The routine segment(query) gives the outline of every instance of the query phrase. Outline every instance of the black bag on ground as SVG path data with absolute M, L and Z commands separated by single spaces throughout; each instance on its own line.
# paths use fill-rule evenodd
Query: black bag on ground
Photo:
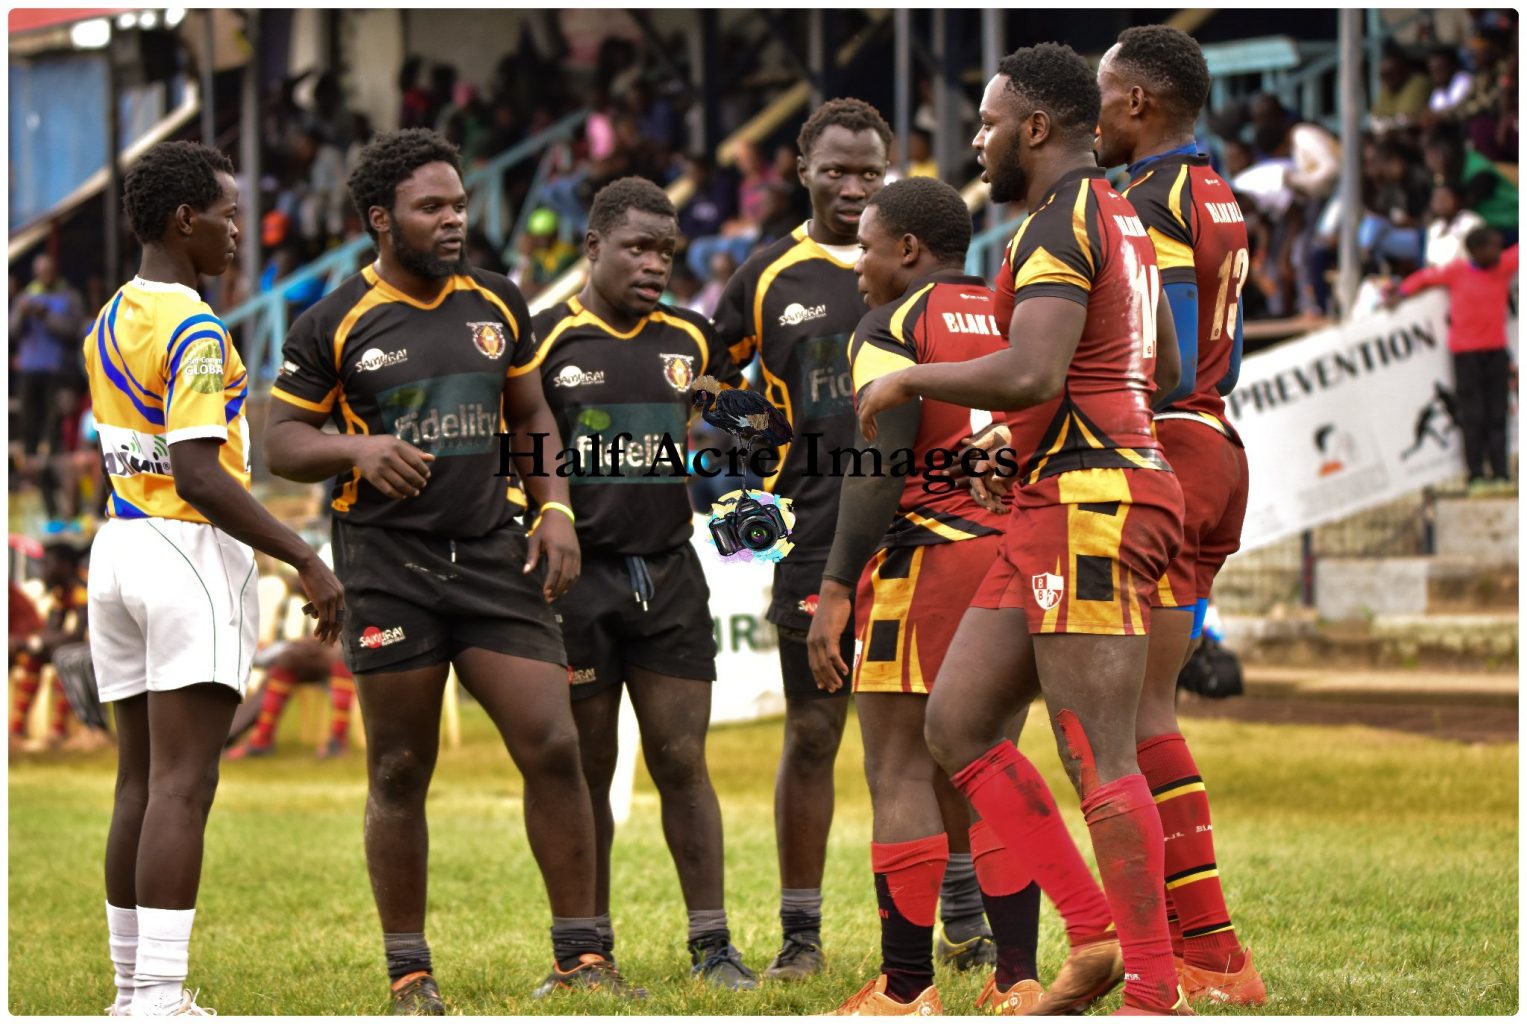
M 107 730 L 107 720 L 100 701 L 88 643 L 76 643 L 60 646 L 53 652 L 52 663 L 65 697 L 76 717 L 82 724 L 96 729 Z
M 1238 656 L 1205 633 L 1200 644 L 1181 670 L 1177 682 L 1178 687 L 1201 696 L 1218 699 L 1242 695 L 1244 691 L 1242 671 Z

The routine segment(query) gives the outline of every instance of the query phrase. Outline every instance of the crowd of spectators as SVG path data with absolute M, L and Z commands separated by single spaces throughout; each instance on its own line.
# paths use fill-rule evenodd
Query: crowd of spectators
M 1219 157 L 1246 216 L 1253 249 L 1251 273 L 1244 292 L 1248 318 L 1312 319 L 1336 315 L 1332 285 L 1337 269 L 1340 226 L 1347 217 L 1357 218 L 1363 277 L 1370 279 L 1352 313 L 1373 309 L 1384 289 L 1378 283 L 1465 256 L 1461 240 L 1480 223 L 1498 230 L 1508 247 L 1518 236 L 1517 24 L 1515 12 L 1487 11 L 1475 16 L 1465 44 L 1387 45 L 1379 62 L 1377 95 L 1371 96 L 1363 129 L 1360 191 L 1354 202 L 1339 189 L 1341 145 L 1325 126 L 1302 120 L 1270 94 L 1214 112 L 1208 123 L 1223 142 Z

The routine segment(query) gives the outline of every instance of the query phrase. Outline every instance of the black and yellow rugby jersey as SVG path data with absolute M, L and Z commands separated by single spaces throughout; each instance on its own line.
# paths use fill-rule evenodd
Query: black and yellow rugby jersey
M 852 448 L 854 435 L 853 393 L 846 344 L 866 309 L 851 261 L 841 261 L 809 237 L 804 224 L 792 234 L 754 253 L 729 281 L 713 318 L 717 334 L 739 367 L 758 354 L 766 397 L 788 417 L 797 439 L 780 450 L 783 460 L 775 474 L 763 480 L 765 489 L 793 500 L 798 525 L 790 538 L 796 547 L 790 558 L 799 561 L 825 560 L 831 547 L 841 480 L 830 474 L 832 448 Z
M 1155 247 L 1163 284 L 1178 282 L 1196 285 L 1198 306 L 1196 383 L 1192 393 L 1178 400 L 1156 418 L 1185 418 L 1201 420 L 1240 443 L 1226 416 L 1220 386 L 1228 374 L 1240 323 L 1240 296 L 1249 271 L 1249 241 L 1242 213 L 1229 185 L 1209 165 L 1208 156 L 1180 154 L 1150 160 L 1123 193 L 1137 211 Z
M 574 298 L 535 315 L 533 321 L 539 349 L 535 355 L 547 400 L 556 415 L 563 446 L 578 456 L 559 460 L 572 472 L 568 478 L 580 544 L 585 552 L 631 555 L 657 554 L 687 542 L 692 534 L 692 514 L 686 486 L 687 427 L 691 411 L 691 384 L 707 373 L 735 387 L 743 381 L 726 348 L 717 343 L 710 323 L 701 314 L 660 304 L 629 331 L 618 332 Z M 611 449 L 621 433 L 620 454 L 616 458 Z M 547 471 L 556 470 L 550 453 Z
M 913 282 L 903 296 L 864 315 L 851 340 L 849 355 L 856 393 L 883 376 L 917 364 L 964 362 L 1006 349 L 1006 340 L 998 331 L 993 313 L 995 296 L 983 279 L 944 269 Z M 965 482 L 954 483 L 947 474 L 964 441 L 992 423 L 992 413 L 924 398 L 913 446 L 912 471 L 906 474 L 896 514 L 880 547 L 907 547 L 965 540 L 1002 532 L 1006 520 L 975 503 Z M 893 453 L 885 453 L 890 465 L 895 463 Z
M 336 517 L 354 523 L 423 531 L 450 538 L 480 537 L 502 527 L 525 509 L 525 494 L 516 476 L 499 477 L 499 444 L 495 435 L 504 429 L 503 403 L 506 378 L 534 371 L 536 349 L 528 308 L 518 289 L 503 276 L 475 269 L 449 279 L 436 299 L 424 305 L 385 284 L 370 265 L 303 313 L 290 329 L 272 396 L 311 411 L 329 413 L 340 431 L 351 434 L 390 433 L 436 456 L 428 483 L 418 497 L 392 501 L 352 470 L 334 481 L 332 506 Z

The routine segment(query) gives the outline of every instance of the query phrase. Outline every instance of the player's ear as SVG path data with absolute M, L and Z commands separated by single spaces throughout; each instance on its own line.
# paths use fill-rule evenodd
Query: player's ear
M 808 164 L 806 157 L 802 154 L 797 156 L 797 166 L 798 180 L 803 187 L 809 187 L 807 178 Z
M 1052 125 L 1050 115 L 1042 109 L 1033 112 L 1024 127 L 1024 134 L 1030 146 L 1037 146 L 1043 144 L 1051 134 Z
M 597 262 L 599 255 L 599 237 L 593 230 L 587 230 L 585 236 L 585 256 L 590 263 Z
M 903 235 L 901 239 L 901 262 L 903 266 L 910 266 L 916 263 L 920 257 L 921 245 L 920 240 L 913 234 L 909 232 Z
M 377 233 L 378 237 L 390 234 L 390 212 L 385 208 L 379 205 L 374 205 L 368 208 L 367 215 L 368 222 L 372 229 Z
M 1146 99 L 1144 90 L 1138 85 L 1133 85 L 1129 91 L 1129 111 L 1131 115 L 1139 115 L 1143 114 Z
M 192 233 L 195 217 L 197 212 L 190 204 L 182 203 L 175 210 L 173 216 L 173 223 L 175 228 L 181 235 L 188 236 Z

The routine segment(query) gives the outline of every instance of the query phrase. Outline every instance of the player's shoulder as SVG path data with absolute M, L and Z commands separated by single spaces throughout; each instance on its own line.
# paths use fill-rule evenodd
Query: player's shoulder
M 141 278 L 133 278 L 107 304 L 101 312 L 114 332 L 123 333 L 129 319 L 143 317 L 161 331 L 176 332 L 183 326 L 212 321 L 222 322 L 216 313 L 197 291 L 183 284 L 147 281 Z M 132 308 L 124 314 L 121 310 L 122 302 L 130 299 Z
M 494 295 L 506 303 L 524 304 L 525 300 L 518 286 L 505 275 L 492 271 L 476 267 L 470 267 L 464 276 L 478 288 Z
M 332 332 L 376 286 L 362 272 L 357 272 L 303 311 L 292 324 L 292 332 L 313 331 L 324 333 Z
M 772 266 L 791 254 L 797 249 L 807 244 L 803 225 L 790 233 L 753 251 L 736 273 L 735 278 L 753 284 Z
M 667 304 L 659 302 L 654 310 L 654 316 L 671 323 L 688 325 L 704 332 L 711 330 L 711 322 L 705 316 L 686 307 Z
M 853 336 L 857 343 L 862 343 L 871 338 L 891 339 L 890 323 L 893 316 L 908 298 L 904 296 L 889 303 L 870 309 L 862 315 L 854 331 Z
M 572 308 L 570 300 L 565 300 L 554 305 L 533 313 L 531 319 L 534 332 L 538 338 L 543 338 L 565 320 L 572 319 L 576 314 Z

